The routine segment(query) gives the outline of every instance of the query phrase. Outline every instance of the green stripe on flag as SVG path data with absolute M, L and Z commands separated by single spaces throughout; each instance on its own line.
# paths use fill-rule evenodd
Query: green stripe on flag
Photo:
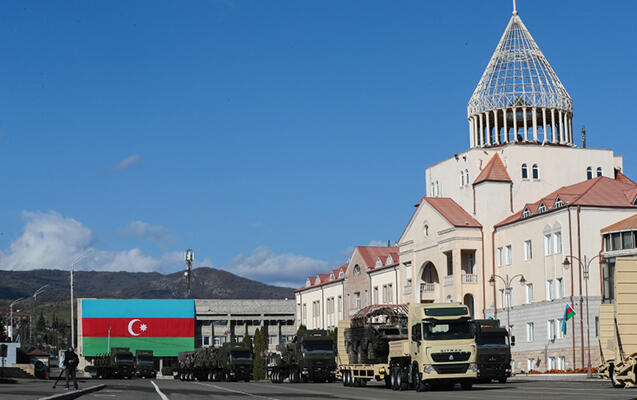
M 110 337 L 110 347 L 128 347 L 133 354 L 138 350 L 154 350 L 154 356 L 177 356 L 179 352 L 186 351 L 194 351 L 194 337 L 148 337 L 138 338 L 116 337 Z M 83 347 L 82 356 L 89 357 L 108 353 L 108 337 L 83 337 Z

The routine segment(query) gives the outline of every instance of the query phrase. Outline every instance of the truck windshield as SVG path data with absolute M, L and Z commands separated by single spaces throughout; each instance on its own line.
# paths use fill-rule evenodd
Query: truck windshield
M 252 358 L 251 353 L 248 351 L 244 350 L 241 350 L 237 351 L 232 351 L 231 354 L 231 358 L 234 360 L 251 360 Z
M 477 346 L 478 345 L 506 345 L 506 336 L 502 335 L 480 335 L 476 337 Z
M 460 322 L 446 321 L 445 322 L 425 323 L 423 325 L 423 336 L 424 340 L 443 340 L 466 339 L 470 339 L 474 337 L 473 325 L 465 321 Z
M 311 341 L 305 341 L 303 344 L 303 350 L 308 353 L 317 354 L 331 354 L 333 351 L 333 347 L 332 342 L 323 340 L 313 340 Z
M 139 362 L 142 362 L 149 363 L 154 361 L 152 356 L 139 356 L 138 359 Z
M 122 354 L 118 354 L 115 356 L 115 360 L 118 362 L 133 362 L 133 360 L 132 355 Z

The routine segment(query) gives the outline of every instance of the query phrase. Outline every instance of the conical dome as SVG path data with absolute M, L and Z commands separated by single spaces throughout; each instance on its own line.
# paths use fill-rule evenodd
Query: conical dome
M 513 133 L 512 141 L 538 141 L 538 129 L 544 137 L 544 142 L 572 143 L 570 128 L 573 108 L 572 99 L 543 54 L 515 10 L 468 104 L 468 115 L 471 131 L 472 147 L 505 143 L 509 141 L 509 135 Z

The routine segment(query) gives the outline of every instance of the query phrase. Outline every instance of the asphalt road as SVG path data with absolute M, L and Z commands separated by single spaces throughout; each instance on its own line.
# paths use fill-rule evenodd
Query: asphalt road
M 545 400 L 562 399 L 585 400 L 602 399 L 637 399 L 637 389 L 613 389 L 605 382 L 597 380 L 582 382 L 528 380 L 515 378 L 505 384 L 478 384 L 470 391 L 456 390 L 418 393 L 414 391 L 395 392 L 378 385 L 372 385 L 362 388 L 344 387 L 339 383 L 327 384 L 272 384 L 268 382 L 233 383 L 227 382 L 184 382 L 173 380 L 87 380 L 81 383 L 82 388 L 105 382 L 107 387 L 101 391 L 84 395 L 79 399 L 168 400 L 226 399 L 230 400 L 247 399 L 278 400 L 303 399 L 317 400 L 334 399 L 360 400 L 409 399 L 486 399 L 490 400 L 507 399 L 540 399 Z M 19 380 L 17 384 L 0 385 L 0 400 L 33 400 L 65 391 L 60 388 L 53 390 L 51 382 L 23 380 Z

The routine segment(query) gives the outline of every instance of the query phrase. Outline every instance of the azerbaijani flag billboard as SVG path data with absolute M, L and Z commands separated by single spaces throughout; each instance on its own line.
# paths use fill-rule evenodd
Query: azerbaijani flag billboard
M 128 347 L 133 354 L 138 350 L 153 350 L 155 356 L 176 356 L 180 351 L 194 351 L 195 317 L 195 307 L 194 300 L 156 300 L 134 299 L 129 300 L 111 299 L 81 299 L 81 319 L 82 355 L 90 357 L 109 352 L 109 347 Z

